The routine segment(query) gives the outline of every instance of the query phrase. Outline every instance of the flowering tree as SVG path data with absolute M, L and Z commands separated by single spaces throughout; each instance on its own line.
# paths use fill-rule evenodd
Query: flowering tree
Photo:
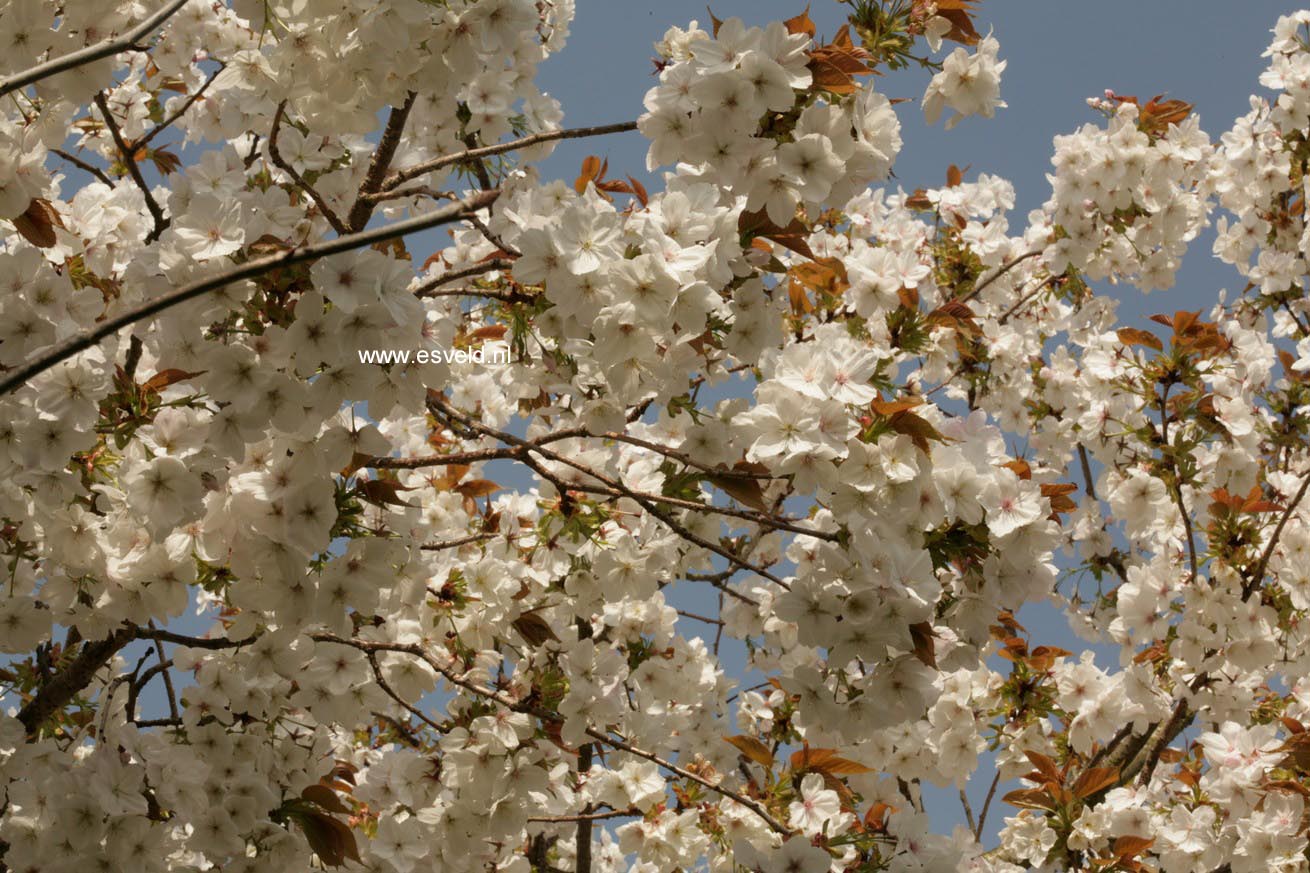
M 1051 198 L 1012 230 L 1013 187 L 989 175 L 910 193 L 885 183 L 902 144 L 896 111 L 871 74 L 914 66 L 927 70 L 926 118 L 992 115 L 1001 105 L 999 44 L 975 29 L 975 0 L 846 0 L 849 24 L 823 39 L 807 14 L 753 28 L 736 19 L 668 30 L 641 117 L 598 129 L 561 129 L 559 104 L 533 87 L 534 67 L 565 42 L 572 0 L 171 0 L 167 3 L 12 0 L 1 7 L 0 231 L 0 550 L 4 558 L 0 739 L 0 866 L 10 871 L 286 871 L 345 865 L 386 873 L 449 871 L 1306 870 L 1310 764 L 1310 503 L 1310 317 L 1305 209 L 1310 142 L 1310 12 L 1279 20 L 1260 84 L 1275 91 L 1213 142 L 1184 103 L 1109 95 L 1091 103 L 1105 118 L 1055 142 Z M 1123 327 L 1099 279 L 1146 291 L 1170 285 L 1185 249 L 1218 209 L 1216 254 L 1250 281 L 1233 299 Z M 636 130 L 647 139 L 658 192 L 589 158 L 575 183 L 542 180 L 533 166 L 560 140 Z M 1116 670 L 1031 636 L 1014 616 L 1024 602 L 1056 596 L 1085 637 L 1120 647 Z M 922 783 L 958 786 L 970 826 L 936 834 L 922 803 Z M 502 368 L 446 356 L 365 362 L 363 349 L 475 350 L 502 341 L 512 353 Z M 765 682 L 751 687 L 719 662 L 721 641 L 741 640 Z M 716 615 L 678 609 L 671 587 L 714 590 Z M 440 225 L 450 245 L 424 253 L 410 234 Z M 975 811 L 964 786 L 987 792 Z

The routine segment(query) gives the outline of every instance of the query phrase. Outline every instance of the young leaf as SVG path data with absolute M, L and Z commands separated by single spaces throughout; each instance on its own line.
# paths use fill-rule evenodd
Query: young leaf
M 808 4 L 805 11 L 798 15 L 785 21 L 784 23 L 789 33 L 794 34 L 799 34 L 803 33 L 813 38 L 817 33 L 815 24 L 809 17 L 810 6 Z
M 774 756 L 771 750 L 762 742 L 756 738 L 748 735 L 736 735 L 723 738 L 738 749 L 746 758 L 762 765 L 767 769 L 772 768 L 774 761 Z
M 1119 778 L 1119 772 L 1117 768 L 1111 767 L 1096 767 L 1084 771 L 1075 781 L 1070 790 L 1078 799 L 1083 799 L 1103 789 L 1116 784 Z
M 1121 328 L 1115 332 L 1119 340 L 1126 345 L 1143 345 L 1159 351 L 1163 351 L 1163 345 L 1160 339 L 1148 331 L 1134 328 Z

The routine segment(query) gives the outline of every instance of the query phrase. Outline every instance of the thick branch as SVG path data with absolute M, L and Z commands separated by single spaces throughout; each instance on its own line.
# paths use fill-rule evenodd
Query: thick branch
M 416 92 L 410 91 L 402 105 L 392 109 L 386 126 L 375 150 L 358 196 L 348 216 L 347 222 L 351 232 L 357 232 L 367 225 L 374 208 L 373 202 L 367 197 L 380 189 L 400 144 L 404 128 L 416 98 Z
M 103 640 L 86 643 L 79 654 L 47 683 L 42 686 L 34 698 L 21 708 L 17 716 L 29 735 L 33 735 L 54 713 L 60 710 L 92 681 L 95 673 L 109 662 L 112 657 L 136 636 L 133 628 L 122 628 Z
M 244 263 L 223 271 L 212 277 L 191 283 L 176 291 L 99 324 L 6 375 L 0 383 L 0 395 L 12 392 L 34 377 L 122 329 L 178 305 L 241 280 L 255 277 L 280 268 L 334 254 L 360 248 L 463 218 L 465 214 L 485 207 L 495 200 L 499 191 L 479 193 L 422 216 L 372 230 L 342 237 Z
M 165 21 L 182 8 L 189 0 L 172 0 L 153 15 L 144 20 L 136 27 L 119 36 L 47 61 L 28 70 L 0 80 L 0 97 L 46 78 L 118 53 L 134 46 L 161 27 Z

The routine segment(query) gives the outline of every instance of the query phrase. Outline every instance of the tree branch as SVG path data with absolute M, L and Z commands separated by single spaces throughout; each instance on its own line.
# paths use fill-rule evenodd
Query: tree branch
M 385 179 L 380 190 L 388 191 L 406 182 L 440 169 L 467 161 L 500 154 L 547 142 L 631 131 L 637 129 L 637 123 L 633 121 L 594 127 L 569 129 L 536 133 L 517 140 L 470 149 L 437 158 L 397 171 Z
M 381 187 L 402 139 L 404 128 L 417 96 L 415 91 L 409 91 L 402 106 L 392 108 L 385 128 L 371 159 L 363 184 L 347 218 L 350 232 L 358 232 L 367 225 L 374 208 L 374 203 L 368 196 L 377 192 Z M 484 186 L 488 191 L 491 186 Z
M 144 195 L 146 205 L 153 219 L 153 230 L 144 238 L 147 245 L 157 241 L 172 220 L 165 216 L 162 209 L 154 197 L 135 159 L 133 146 L 124 140 L 120 129 L 111 111 L 103 92 L 98 92 L 93 100 L 101 113 L 117 149 L 131 178 Z
M 340 236 L 345 236 L 351 232 L 323 197 L 291 164 L 284 160 L 278 148 L 278 137 L 283 119 L 285 115 L 286 100 L 282 100 L 277 107 L 270 132 L 268 144 L 270 158 L 275 166 L 290 176 L 295 186 L 309 196 L 332 228 Z
M 489 272 L 506 270 L 512 267 L 514 261 L 504 258 L 494 258 L 461 269 L 450 271 L 425 282 L 415 289 L 413 293 L 418 297 L 461 296 L 465 295 L 490 297 L 496 299 L 502 299 L 510 302 L 529 301 L 535 298 L 513 292 L 479 291 L 470 291 L 462 289 L 447 292 L 435 291 L 439 287 L 461 279 L 484 274 Z
M 0 80 L 0 97 L 46 78 L 118 53 L 132 47 L 161 27 L 165 21 L 181 9 L 189 0 L 173 0 L 153 15 L 145 19 L 136 27 L 119 36 L 47 61 L 28 70 Z
M 86 161 L 60 148 L 54 148 L 49 151 L 82 170 L 94 176 L 109 187 L 115 187 L 115 183 L 105 172 Z
M 1269 561 L 1275 549 L 1284 528 L 1294 512 L 1310 488 L 1310 475 L 1307 475 L 1299 489 L 1282 514 L 1250 578 L 1243 583 L 1242 599 L 1246 600 L 1263 579 Z
M 174 112 L 141 137 L 129 144 L 135 149 L 148 144 L 157 136 L 172 125 L 203 97 L 206 92 L 226 68 L 226 64 L 222 61 L 216 61 L 218 68 L 194 93 L 190 94 L 181 106 Z
M 1026 260 L 1042 255 L 1043 250 L 1037 249 L 1025 253 L 1016 257 L 997 268 L 996 272 L 983 281 L 975 285 L 971 291 L 958 300 L 962 303 L 966 303 L 981 294 L 984 290 L 1019 264 Z
M 194 299 L 238 281 L 261 275 L 275 269 L 362 247 L 461 219 L 465 214 L 486 207 L 499 195 L 498 191 L 479 193 L 427 214 L 373 230 L 345 236 L 237 265 L 214 276 L 191 283 L 180 289 L 84 331 L 33 361 L 10 372 L 0 383 L 0 395 L 12 392 L 34 377 L 124 328 L 153 316 L 174 306 Z
M 359 640 L 328 633 L 312 633 L 311 638 L 318 642 L 328 642 L 353 647 L 365 653 L 387 651 L 413 655 L 421 659 L 453 684 L 485 699 L 490 700 L 516 712 L 520 712 L 551 722 L 559 722 L 565 720 L 560 714 L 512 699 L 500 692 L 459 676 L 433 657 L 421 645 Z M 650 761 L 683 778 L 693 781 L 714 792 L 738 803 L 755 813 L 776 832 L 784 836 L 790 835 L 791 831 L 768 812 L 762 804 L 737 792 L 719 785 L 658 756 L 602 731 L 589 727 L 585 730 L 587 735 L 605 744 Z
M 31 737 L 56 712 L 60 710 L 91 682 L 96 672 L 107 664 L 115 654 L 135 638 L 135 629 L 129 627 L 117 630 L 104 639 L 86 643 L 76 657 L 47 683 L 42 686 L 33 699 L 20 709 L 17 717 Z

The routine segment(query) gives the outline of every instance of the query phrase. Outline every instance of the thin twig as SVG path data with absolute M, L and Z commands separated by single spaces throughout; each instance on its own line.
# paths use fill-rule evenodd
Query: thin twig
M 458 280 L 484 274 L 489 272 L 506 270 L 512 267 L 514 261 L 504 258 L 496 258 L 480 262 L 464 268 L 450 271 L 427 281 L 415 288 L 413 292 L 417 297 L 457 296 L 467 294 L 475 294 L 479 296 L 493 296 L 496 292 L 470 292 L 462 290 L 451 292 L 437 292 L 435 289 Z
M 130 144 L 135 149 L 146 145 L 180 118 L 197 102 L 202 98 L 207 91 L 226 68 L 226 64 L 222 61 L 216 61 L 218 68 L 194 93 L 190 94 L 179 108 L 141 137 Z
M 157 656 L 159 666 L 164 667 L 161 671 L 166 693 L 170 716 L 174 718 L 180 717 L 175 689 L 172 680 L 171 674 L 165 665 L 171 664 L 164 651 L 162 641 L 156 637 L 153 641 L 154 650 Z M 156 629 L 153 619 L 148 623 L 151 631 Z
M 622 817 L 640 817 L 644 814 L 636 808 L 626 808 L 628 809 L 610 810 L 580 814 L 553 816 L 532 816 L 525 820 L 530 823 L 549 823 L 566 824 L 584 821 L 593 822 Z
M 971 291 L 959 299 L 960 303 L 965 303 L 977 297 L 984 290 L 1016 266 L 1026 260 L 1040 255 L 1045 250 L 1037 249 L 1025 253 L 1001 265 L 996 272 L 983 281 L 975 285 Z
M 1250 594 L 1263 578 L 1269 561 L 1275 549 L 1284 528 L 1294 512 L 1310 488 L 1310 475 L 1308 475 L 1282 514 L 1251 576 L 1243 586 L 1242 600 L 1246 600 Z
M 998 318 L 998 324 L 1003 325 L 1022 307 L 1033 299 L 1039 294 L 1048 286 L 1053 284 L 1060 277 L 1056 276 L 1051 276 L 1039 283 L 1032 291 L 1025 295 Z
M 997 770 L 990 785 L 989 789 L 985 797 L 984 803 L 980 811 L 978 821 L 975 830 L 975 839 L 981 841 L 982 832 L 988 815 L 989 809 L 998 786 L 1001 773 Z
M 293 184 L 311 198 L 329 224 L 339 236 L 345 236 L 351 232 L 323 197 L 289 162 L 285 161 L 278 148 L 278 137 L 285 114 L 286 100 L 282 100 L 278 105 L 271 127 L 268 143 L 269 154 L 273 164 L 287 174 L 292 180 Z
M 51 152 L 82 170 L 94 176 L 109 187 L 115 187 L 115 181 L 108 176 L 105 172 L 86 161 L 60 148 L 51 148 Z
M 460 676 L 449 669 L 419 645 L 360 640 L 327 633 L 315 633 L 310 635 L 316 642 L 327 642 L 350 646 L 366 653 L 386 651 L 408 654 L 418 657 L 453 684 L 483 698 L 499 704 L 512 711 L 524 713 L 549 722 L 561 722 L 565 719 L 559 713 L 512 699 L 503 693 Z M 792 832 L 779 821 L 759 802 L 683 768 L 653 753 L 632 745 L 625 739 L 617 737 L 589 726 L 585 734 L 602 743 L 650 761 L 683 778 L 693 781 L 714 792 L 738 803 L 753 812 L 780 835 L 789 836 Z
M 966 818 L 967 824 L 970 830 L 976 833 L 978 830 L 973 811 L 967 796 L 965 789 L 961 787 L 958 793 Z
M 625 132 L 637 129 L 637 123 L 633 121 L 586 128 L 567 129 L 537 133 L 513 141 L 468 149 L 420 163 L 395 172 L 384 181 L 380 190 L 388 191 L 404 183 L 434 171 L 453 165 L 485 157 L 493 156 L 547 142 Z
M 741 568 L 758 574 L 785 589 L 791 588 L 785 581 L 763 568 L 743 560 L 740 556 L 692 532 L 662 511 L 656 503 L 620 482 L 609 478 L 573 460 L 519 438 L 512 434 L 487 427 L 460 412 L 439 396 L 429 396 L 429 407 L 434 406 L 447 416 L 457 419 L 467 427 L 511 445 L 525 446 L 532 452 L 554 461 L 567 465 L 632 499 L 685 540 L 720 555 Z M 555 479 L 525 453 L 522 460 L 537 471 Z M 574 487 L 566 483 L 566 488 Z
M 130 144 L 125 141 L 118 125 L 114 118 L 103 92 L 98 92 L 93 100 L 99 109 L 124 164 L 133 181 L 142 192 L 148 209 L 153 219 L 153 228 L 144 240 L 149 245 L 159 239 L 163 232 L 171 223 L 154 197 L 135 159 L 135 151 Z

